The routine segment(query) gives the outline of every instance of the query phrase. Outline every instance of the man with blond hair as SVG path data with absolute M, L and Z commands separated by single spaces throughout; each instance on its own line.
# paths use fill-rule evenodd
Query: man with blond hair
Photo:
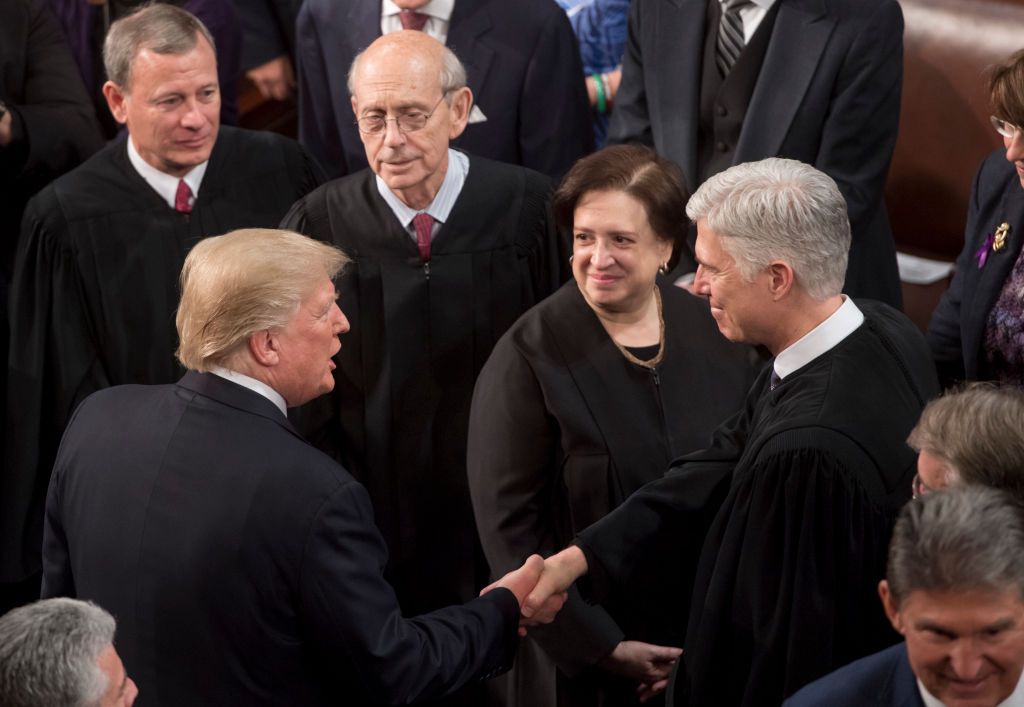
M 79 407 L 64 437 L 48 495 L 44 544 L 44 596 L 70 595 L 96 601 L 121 619 L 121 649 L 148 703 L 155 705 L 262 705 L 401 704 L 437 696 L 509 666 L 515 649 L 520 602 L 539 576 L 539 556 L 497 582 L 497 589 L 465 605 L 406 619 L 382 573 L 387 550 L 375 526 L 366 490 L 340 466 L 305 442 L 289 424 L 285 411 L 333 389 L 333 358 L 349 325 L 337 303 L 333 280 L 348 260 L 338 249 L 287 231 L 248 229 L 201 241 L 189 254 L 182 273 L 178 357 L 189 371 L 176 385 L 115 387 L 93 394 Z

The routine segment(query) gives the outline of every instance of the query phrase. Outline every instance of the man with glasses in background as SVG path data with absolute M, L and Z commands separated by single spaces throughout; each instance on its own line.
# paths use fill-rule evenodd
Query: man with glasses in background
M 464 69 L 451 50 L 422 32 L 410 30 L 385 35 L 374 42 L 351 64 L 348 87 L 370 168 L 328 183 L 295 204 L 282 226 L 338 245 L 354 259 L 337 284 L 352 326 L 338 360 L 334 393 L 300 412 L 300 423 L 310 440 L 342 462 L 369 489 L 376 520 L 391 553 L 387 572 L 407 616 L 470 599 L 486 581 L 488 568 L 478 545 L 466 482 L 465 456 L 469 406 L 475 378 L 499 337 L 522 313 L 554 291 L 568 277 L 565 249 L 548 214 L 549 179 L 531 170 L 468 155 L 448 147 L 465 129 L 473 100 Z

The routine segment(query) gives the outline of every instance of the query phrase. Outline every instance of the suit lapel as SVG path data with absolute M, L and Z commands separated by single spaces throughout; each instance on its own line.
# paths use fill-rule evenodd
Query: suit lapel
M 811 82 L 813 76 L 835 27 L 835 20 L 825 15 L 825 0 L 779 0 L 780 5 L 767 50 L 745 119 L 736 151 L 735 163 L 761 159 L 778 154 Z
M 917 685 L 917 680 L 910 666 L 906 651 L 905 643 L 900 645 L 896 662 L 889 682 L 879 700 L 879 704 L 889 704 L 895 707 L 924 707 L 923 699 Z
M 700 184 L 697 180 L 697 141 L 699 117 L 700 92 L 704 29 L 706 18 L 706 0 L 660 0 L 654 7 L 656 12 L 643 20 L 652 21 L 655 27 L 644 29 L 645 35 L 654 37 L 655 49 L 652 56 L 644 61 L 664 68 L 653 76 L 654 85 L 648 89 L 652 94 L 649 98 L 649 111 L 668 117 L 663 134 L 655 137 L 661 144 L 660 152 L 677 163 L 682 170 L 690 188 L 694 189 Z
M 366 48 L 381 35 L 381 0 L 349 0 L 348 5 L 348 12 L 345 17 L 344 24 L 334 28 L 333 37 L 348 37 L 352 43 L 352 56 Z M 347 73 L 347 66 L 342 70 Z M 325 32 L 323 36 L 331 36 Z
M 1006 186 L 1001 205 L 990 222 L 980 224 L 986 234 L 993 234 L 1002 222 L 1010 224 L 1005 247 L 998 252 L 990 249 L 985 265 L 980 269 L 970 311 L 963 320 L 971 324 L 971 330 L 964 332 L 964 351 L 980 351 L 989 313 L 999 297 L 1004 284 L 1021 252 L 1024 236 L 1024 191 L 1015 177 Z M 977 258 L 972 255 L 969 267 L 977 267 Z
M 446 44 L 465 65 L 467 72 L 467 82 L 474 96 L 474 102 L 478 102 L 483 94 L 483 89 L 489 79 L 488 75 L 494 56 L 493 50 L 479 39 L 492 30 L 492 22 L 486 4 L 475 0 L 459 0 L 455 5 L 451 19 Z M 480 103 L 480 110 L 486 115 L 497 108 Z M 457 146 L 464 134 L 451 143 Z

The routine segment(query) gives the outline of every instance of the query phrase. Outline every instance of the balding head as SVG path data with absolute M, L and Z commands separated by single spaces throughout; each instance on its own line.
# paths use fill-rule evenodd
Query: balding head
M 452 51 L 422 32 L 410 30 L 383 35 L 355 58 L 349 73 L 349 88 L 352 106 L 371 168 L 403 202 L 413 208 L 422 209 L 432 201 L 443 181 L 448 165 L 447 152 L 449 141 L 459 136 L 467 123 L 473 95 L 466 86 L 465 70 Z

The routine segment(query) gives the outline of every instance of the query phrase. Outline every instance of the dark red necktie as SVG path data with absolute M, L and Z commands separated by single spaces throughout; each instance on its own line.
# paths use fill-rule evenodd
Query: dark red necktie
M 431 255 L 431 241 L 434 218 L 426 213 L 419 213 L 413 219 L 413 223 L 415 228 L 417 245 L 421 258 L 422 262 L 429 262 Z
M 181 213 L 190 214 L 193 209 L 193 194 L 187 183 L 183 180 L 179 180 L 175 200 L 175 210 Z
M 410 10 L 404 9 L 399 12 L 399 18 L 403 29 L 408 30 L 413 30 L 422 31 L 426 23 L 430 16 L 428 15 Z

